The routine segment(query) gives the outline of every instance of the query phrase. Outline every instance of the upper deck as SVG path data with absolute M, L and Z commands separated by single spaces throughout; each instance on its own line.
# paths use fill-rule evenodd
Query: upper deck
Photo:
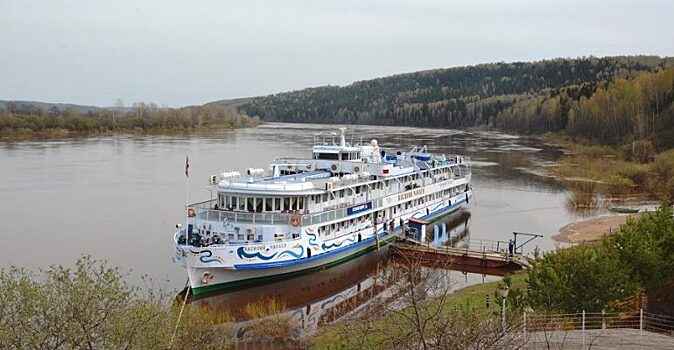
M 426 152 L 425 146 L 418 151 L 416 147 L 407 153 L 399 151 L 392 155 L 380 149 L 375 139 L 368 144 L 352 146 L 346 142 L 343 128 L 340 144 L 314 144 L 310 158 L 285 157 L 275 159 L 268 170 L 257 168 L 249 168 L 243 176 L 237 172 L 224 172 L 217 184 L 217 191 L 223 193 L 248 194 L 289 195 L 306 196 L 317 195 L 344 188 L 356 187 L 428 172 L 437 169 L 439 174 L 443 168 L 468 164 L 462 156 L 433 155 Z

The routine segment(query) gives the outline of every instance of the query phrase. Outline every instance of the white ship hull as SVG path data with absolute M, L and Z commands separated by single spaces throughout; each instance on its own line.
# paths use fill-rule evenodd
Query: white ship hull
M 344 250 L 326 257 L 307 262 L 277 268 L 237 270 L 222 268 L 186 267 L 187 272 L 191 282 L 191 287 L 194 295 L 199 296 L 211 292 L 229 290 L 249 287 L 293 277 L 299 274 L 307 273 L 321 268 L 325 268 L 340 264 L 377 249 L 375 239 L 370 239 L 359 245 L 353 245 Z M 380 249 L 386 249 L 386 246 L 395 236 L 391 234 L 380 234 Z M 207 273 L 213 276 L 207 285 L 203 283 L 202 277 Z
M 347 243 L 343 246 L 337 246 L 313 257 L 292 258 L 275 262 L 266 262 L 263 258 L 274 255 L 278 256 L 289 248 L 288 246 L 261 250 L 266 253 L 253 258 L 247 258 L 239 264 L 227 260 L 227 255 L 232 255 L 232 247 L 206 247 L 200 248 L 185 246 L 177 247 L 174 261 L 185 266 L 188 275 L 192 293 L 197 296 L 220 291 L 239 289 L 293 277 L 297 275 L 340 264 L 379 248 L 383 249 L 398 236 L 402 227 L 396 224 L 393 230 L 384 231 L 383 226 L 378 227 L 379 237 L 379 243 L 375 237 L 371 228 L 360 231 L 362 239 L 359 243 L 354 234 L 352 243 L 348 238 L 342 237 L 336 240 L 320 242 L 329 245 L 337 245 L 340 241 Z M 472 190 L 453 197 L 452 205 L 446 205 L 447 201 L 431 203 L 429 205 L 416 208 L 408 213 L 394 219 L 395 222 L 406 221 L 413 217 L 418 219 L 432 220 L 455 212 L 467 204 L 472 196 Z M 309 247 L 317 244 L 309 239 L 304 242 L 300 241 L 293 246 Z

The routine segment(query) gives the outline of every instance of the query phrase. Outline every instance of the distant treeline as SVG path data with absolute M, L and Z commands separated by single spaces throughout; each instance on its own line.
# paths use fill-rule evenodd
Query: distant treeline
M 420 126 L 453 128 L 485 126 L 524 133 L 564 132 L 595 142 L 607 144 L 622 144 L 637 138 L 644 138 L 657 135 L 661 147 L 672 147 L 667 138 L 674 128 L 672 109 L 673 73 L 674 59 L 654 56 L 598 57 L 558 59 L 535 62 L 499 63 L 418 72 L 359 82 L 343 87 L 325 86 L 255 98 L 238 105 L 240 110 L 268 121 Z
M 17 106 L 10 103 L 4 109 L 0 108 L 0 135 L 11 136 L 22 136 L 37 133 L 57 133 L 61 131 L 82 133 L 105 132 L 120 130 L 131 131 L 135 130 L 143 132 L 152 131 L 166 132 L 207 128 L 238 128 L 259 125 L 259 118 L 248 116 L 231 107 L 223 107 L 215 105 L 194 106 L 175 109 L 159 107 L 152 103 L 134 103 L 131 111 L 125 112 L 122 108 L 100 109 L 94 111 L 82 112 L 72 109 L 61 110 L 57 108 L 53 108 L 46 110 L 29 106 Z
M 571 136 L 596 143 L 608 145 L 621 145 L 636 140 L 652 141 L 658 149 L 671 149 L 674 145 L 674 68 L 668 68 L 654 73 L 640 73 L 627 78 L 618 78 L 610 82 L 601 84 L 591 95 L 575 98 L 570 88 L 554 93 L 533 95 L 529 98 L 521 99 L 504 111 L 499 113 L 495 125 L 500 128 L 525 133 L 563 132 Z

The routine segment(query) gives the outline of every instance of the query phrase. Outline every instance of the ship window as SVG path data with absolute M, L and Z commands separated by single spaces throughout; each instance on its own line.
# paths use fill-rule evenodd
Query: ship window
M 255 211 L 258 212 L 262 212 L 263 208 L 263 198 L 255 198 Z
M 290 209 L 290 198 L 286 197 L 284 197 L 283 200 L 283 210 L 285 211 L 289 211 Z
M 247 198 L 246 207 L 247 210 L 251 212 L 254 211 L 254 206 L 255 208 L 254 202 L 254 198 Z
M 274 198 L 274 210 L 277 211 L 281 211 L 281 198 Z
M 317 155 L 317 159 L 324 160 L 338 160 L 339 154 L 335 153 L 318 153 Z
M 273 207 L 272 203 L 273 199 L 271 198 L 265 198 L 265 211 L 273 211 Z
M 304 199 L 302 196 L 300 199 L 299 197 L 298 204 L 298 208 L 299 210 L 303 210 L 304 208 Z
M 245 201 L 244 197 L 235 197 L 236 201 L 238 201 L 238 210 L 245 210 Z

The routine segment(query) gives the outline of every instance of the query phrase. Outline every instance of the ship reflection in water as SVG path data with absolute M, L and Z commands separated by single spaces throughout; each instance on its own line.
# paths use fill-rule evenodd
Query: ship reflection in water
M 346 316 L 365 315 L 370 311 L 396 301 L 400 297 L 390 289 L 395 281 L 392 272 L 404 261 L 391 257 L 388 253 L 388 249 L 383 248 L 340 265 L 290 279 L 260 286 L 206 297 L 192 301 L 192 305 L 213 315 L 224 315 L 221 321 L 234 320 L 223 325 L 236 339 L 245 339 L 254 318 L 252 309 L 276 309 L 274 316 L 286 317 L 302 336 L 314 334 L 318 327 L 338 320 Z M 505 272 L 492 269 L 482 269 L 474 267 L 466 270 L 459 266 L 449 266 L 456 271 L 450 271 L 452 287 L 456 289 L 469 285 L 498 279 Z M 468 242 L 470 236 L 469 225 L 471 214 L 467 211 L 461 211 L 442 220 L 446 224 L 449 241 L 455 246 L 460 247 Z M 439 267 L 424 263 L 424 268 L 436 269 Z

